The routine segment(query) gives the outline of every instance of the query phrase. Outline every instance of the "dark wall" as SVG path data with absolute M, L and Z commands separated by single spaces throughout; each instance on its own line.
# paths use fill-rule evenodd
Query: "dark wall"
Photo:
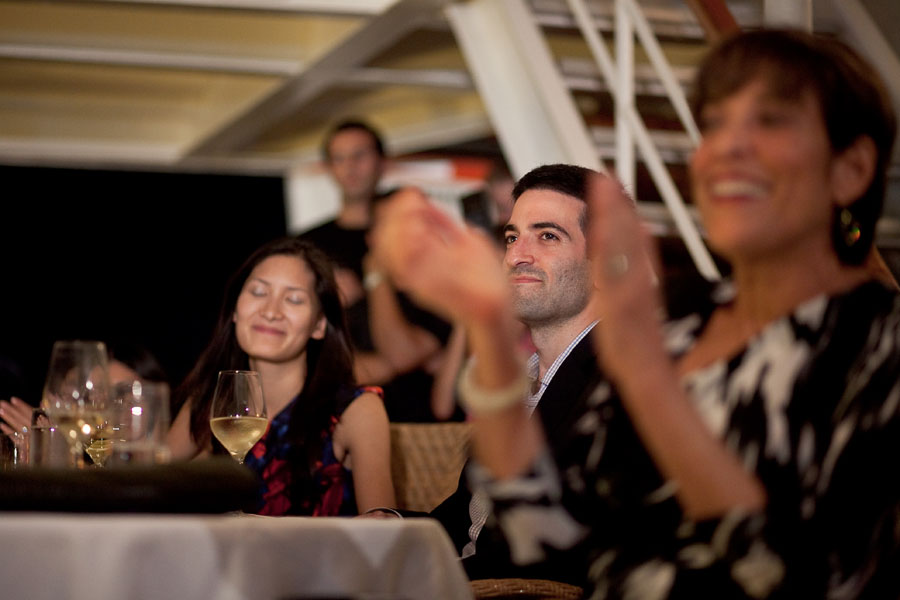
M 0 228 L 0 399 L 18 393 L 37 404 L 52 343 L 57 339 L 125 339 L 144 345 L 158 357 L 174 385 L 180 381 L 208 340 L 218 310 L 225 280 L 259 244 L 285 233 L 283 181 L 278 178 L 0 167 L 2 180 Z

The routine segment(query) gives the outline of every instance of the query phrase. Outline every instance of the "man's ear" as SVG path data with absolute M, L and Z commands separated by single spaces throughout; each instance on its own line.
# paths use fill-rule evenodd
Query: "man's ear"
M 838 154 L 833 160 L 831 168 L 831 175 L 832 193 L 834 201 L 839 207 L 847 207 L 863 195 L 871 183 L 874 175 L 877 158 L 877 150 L 874 142 L 869 136 L 861 135 L 850 146 Z

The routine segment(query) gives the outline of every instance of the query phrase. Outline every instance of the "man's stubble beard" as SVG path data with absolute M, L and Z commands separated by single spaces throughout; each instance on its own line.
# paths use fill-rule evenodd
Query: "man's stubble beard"
M 570 266 L 561 272 L 552 289 L 548 288 L 545 275 L 540 284 L 529 284 L 540 288 L 524 294 L 519 287 L 513 286 L 512 294 L 514 311 L 517 319 L 530 328 L 543 327 L 568 320 L 580 314 L 587 306 L 590 299 L 592 287 L 590 281 L 590 275 L 587 267 L 580 268 Z

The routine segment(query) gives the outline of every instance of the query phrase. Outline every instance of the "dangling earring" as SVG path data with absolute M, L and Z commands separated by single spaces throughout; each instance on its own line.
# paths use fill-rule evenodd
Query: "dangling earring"
M 850 207 L 833 206 L 833 219 L 831 229 L 832 245 L 840 261 L 848 265 L 858 265 L 863 263 L 870 249 L 872 233 L 869 228 L 863 229 L 863 223 L 857 215 L 865 206 L 855 204 Z
M 850 209 L 845 207 L 840 210 L 838 216 L 838 222 L 840 230 L 840 239 L 844 246 L 849 249 L 854 247 L 861 237 L 861 231 L 860 222 L 855 218 Z

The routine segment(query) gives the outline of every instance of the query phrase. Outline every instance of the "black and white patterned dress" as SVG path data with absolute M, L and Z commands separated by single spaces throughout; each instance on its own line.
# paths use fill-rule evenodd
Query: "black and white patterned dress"
M 554 457 L 542 456 L 526 476 L 513 481 L 484 481 L 495 510 L 488 527 L 489 535 L 504 536 L 514 560 L 525 563 L 546 560 L 583 561 L 596 598 L 817 598 L 900 597 L 900 369 L 900 296 L 878 284 L 870 282 L 838 297 L 816 297 L 765 328 L 739 354 L 689 374 L 682 382 L 706 424 L 764 482 L 769 502 L 762 514 L 730 514 L 721 519 L 697 522 L 687 521 L 676 499 L 674 486 L 664 482 L 636 435 L 615 390 L 603 383 L 595 390 L 563 450 Z M 665 338 L 674 357 L 688 351 L 704 327 L 709 316 L 696 314 L 670 324 Z

